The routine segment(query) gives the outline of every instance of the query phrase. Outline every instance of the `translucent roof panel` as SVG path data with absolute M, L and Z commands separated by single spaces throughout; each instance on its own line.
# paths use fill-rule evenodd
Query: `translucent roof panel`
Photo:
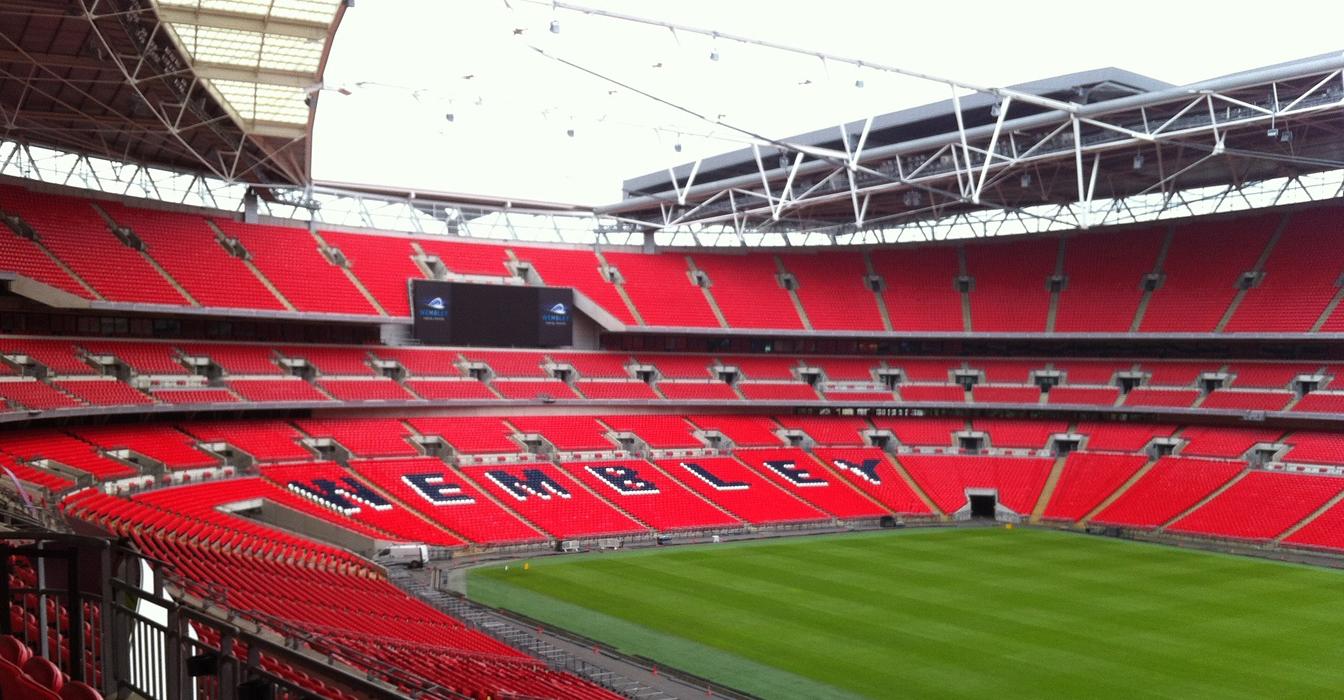
M 172 28 L 172 33 L 197 72 L 228 105 L 245 129 L 255 129 L 264 124 L 287 130 L 308 125 L 309 109 L 305 86 L 320 85 L 323 55 L 343 0 L 156 0 L 160 17 Z
M 239 81 L 214 80 L 213 85 L 241 118 L 251 122 L 272 122 L 292 124 L 306 124 L 308 117 L 308 108 L 305 102 L 306 92 L 300 88 Z
M 250 15 L 261 17 L 271 17 L 323 24 L 330 24 L 339 3 L 331 0 L 158 0 L 159 5 Z
M 178 24 L 174 27 L 184 47 L 197 63 L 214 63 L 246 67 L 303 72 L 316 72 L 321 60 L 323 43 L 291 36 Z

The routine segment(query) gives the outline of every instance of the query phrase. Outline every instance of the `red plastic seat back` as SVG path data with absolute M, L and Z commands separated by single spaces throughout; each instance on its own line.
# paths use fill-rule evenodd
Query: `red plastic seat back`
M 59 691 L 63 685 L 64 679 L 60 670 L 50 660 L 40 657 L 32 657 L 25 662 L 22 667 L 24 672 L 37 683 L 54 691 Z
M 20 667 L 32 656 L 32 651 L 19 639 L 11 635 L 0 636 L 0 658 Z

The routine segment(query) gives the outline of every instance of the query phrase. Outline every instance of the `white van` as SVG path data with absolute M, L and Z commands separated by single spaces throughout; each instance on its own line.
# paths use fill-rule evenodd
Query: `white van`
M 384 566 L 394 566 L 403 565 L 409 568 L 422 568 L 428 561 L 428 547 L 424 544 L 417 544 L 407 543 L 405 544 L 392 544 L 378 551 L 374 561 Z

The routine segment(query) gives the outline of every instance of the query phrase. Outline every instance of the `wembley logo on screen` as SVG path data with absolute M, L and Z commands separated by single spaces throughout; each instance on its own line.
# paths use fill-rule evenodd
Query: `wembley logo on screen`
M 566 306 L 562 303 L 557 303 L 549 309 L 550 313 L 560 315 L 564 315 L 568 314 Z
M 441 310 L 445 308 L 445 305 L 441 297 L 435 297 L 426 302 L 425 306 L 432 309 Z

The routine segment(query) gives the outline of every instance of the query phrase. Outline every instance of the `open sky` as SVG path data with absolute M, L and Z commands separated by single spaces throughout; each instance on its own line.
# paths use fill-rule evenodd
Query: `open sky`
M 597 205 L 619 200 L 621 180 L 746 145 L 747 136 L 688 114 L 693 112 L 773 139 L 949 98 L 951 90 L 939 83 L 594 15 L 523 0 L 363 0 L 348 10 L 334 42 L 315 125 L 313 171 L 319 181 L 379 184 L 421 190 Z M 1282 5 L 1138 0 L 1116 5 L 1065 1 L 920 3 L 862 0 L 797 3 L 761 0 L 582 0 L 590 7 L 770 41 L 985 86 L 1002 86 L 1111 65 L 1178 85 L 1290 60 L 1344 50 L 1338 30 L 1344 13 L 1336 3 L 1314 1 Z

